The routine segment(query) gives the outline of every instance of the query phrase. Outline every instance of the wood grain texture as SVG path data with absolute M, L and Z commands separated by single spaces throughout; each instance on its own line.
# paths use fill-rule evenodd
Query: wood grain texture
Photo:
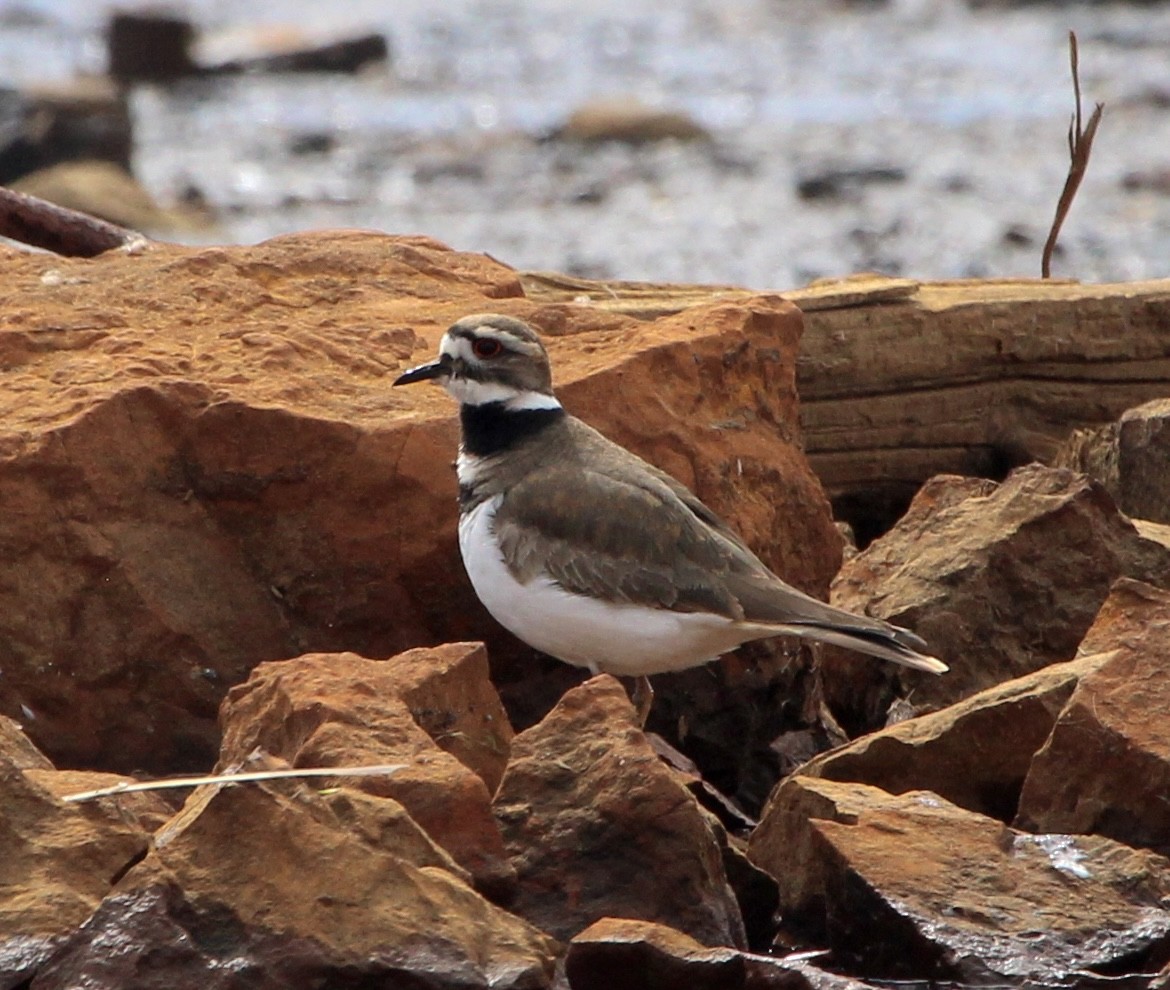
M 868 301 L 807 313 L 797 376 L 806 451 L 830 498 L 879 487 L 910 488 L 939 472 L 987 473 L 987 467 L 1050 459 L 1073 429 L 1109 421 L 1133 405 L 1170 392 L 1170 280 L 1092 286 L 1069 282 L 1015 280 L 922 283 L 913 295 L 892 302 Z
M 1170 394 L 1170 279 L 1093 286 L 1065 280 L 1012 279 L 929 282 L 862 274 L 839 280 L 824 280 L 782 295 L 802 308 L 805 323 L 797 374 L 805 452 L 830 497 L 836 500 L 879 493 L 908 497 L 924 479 L 943 472 L 996 475 L 1021 462 L 1050 459 L 1074 429 L 1109 422 L 1131 406 Z M 572 301 L 643 318 L 746 292 L 731 287 L 589 281 L 538 273 L 520 273 L 528 297 L 541 302 Z

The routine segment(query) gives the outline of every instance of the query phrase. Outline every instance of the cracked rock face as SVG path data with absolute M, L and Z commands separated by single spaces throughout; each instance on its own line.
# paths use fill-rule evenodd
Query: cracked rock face
M 963 808 L 1008 822 L 1015 816 L 1022 788 L 1036 757 L 1081 680 L 1107 662 L 1113 654 L 1102 651 L 1048 667 L 981 691 L 948 707 L 890 725 L 814 758 L 799 768 L 801 775 L 870 784 L 896 795 L 915 790 L 929 790 Z
M 1057 461 L 1072 466 L 1090 475 L 1104 485 L 1127 515 L 1158 524 L 1170 524 L 1170 481 L 1164 468 L 1170 455 L 1170 399 L 1160 398 L 1128 409 L 1116 421 L 1098 429 L 1075 431 L 1057 454 Z
M 15 986 L 25 982 L 98 906 L 113 881 L 147 852 L 151 833 L 131 811 L 120 811 L 112 805 L 86 807 L 62 802 L 48 785 L 56 772 L 10 725 L 0 738 L 0 849 L 0 986 Z M 77 781 L 65 781 L 66 791 Z
M 245 972 L 256 986 L 277 988 L 350 974 L 368 981 L 401 979 L 419 987 L 540 987 L 551 979 L 555 942 L 487 901 L 444 868 L 416 865 L 386 849 L 375 848 L 338 825 L 325 802 L 300 783 L 202 789 L 156 837 L 156 848 L 117 885 L 98 910 L 56 954 L 38 977 L 39 986 L 120 985 L 232 987 Z
M 722 852 L 712 826 L 683 781 L 661 762 L 636 724 L 634 709 L 617 680 L 603 674 L 569 691 L 542 723 L 518 735 L 512 744 L 512 757 L 493 804 L 520 887 L 511 909 L 564 940 L 606 915 L 633 917 L 674 927 L 704 945 L 745 947 L 746 938 L 739 908 L 724 869 Z
M 258 666 L 247 682 L 231 691 L 223 706 L 221 765 L 247 765 L 249 755 L 258 749 L 293 765 L 311 767 L 402 765 L 393 775 L 355 778 L 348 789 L 401 804 L 413 820 L 471 876 L 476 886 L 500 900 L 508 900 L 516 883 L 492 810 L 490 801 L 507 759 L 512 731 L 488 673 L 486 652 L 481 644 L 450 644 L 436 649 L 409 651 L 382 662 L 347 654 L 317 654 Z

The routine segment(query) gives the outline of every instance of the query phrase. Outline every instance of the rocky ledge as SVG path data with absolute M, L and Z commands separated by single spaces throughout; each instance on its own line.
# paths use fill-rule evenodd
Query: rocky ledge
M 1098 430 L 1074 435 L 1048 464 L 1006 462 L 993 477 L 933 476 L 894 527 L 846 561 L 828 501 L 801 448 L 798 352 L 828 354 L 832 330 L 852 356 L 891 299 L 840 297 L 836 330 L 822 292 L 801 302 L 738 290 L 691 290 L 647 308 L 644 286 L 626 307 L 541 295 L 531 276 L 425 239 L 321 232 L 244 248 L 195 250 L 159 245 L 84 261 L 6 251 L 0 285 L 0 535 L 4 564 L 0 593 L 0 987 L 681 987 L 858 987 L 867 979 L 1148 987 L 1170 960 L 1170 732 L 1170 535 L 1164 514 L 1134 520 L 1121 511 L 1170 504 L 1157 461 L 1170 416 L 1164 403 L 1099 411 Z M 429 355 L 454 318 L 486 309 L 525 317 L 547 336 L 562 399 L 580 416 L 682 479 L 736 526 L 777 572 L 810 591 L 918 629 L 953 668 L 932 679 L 833 651 L 759 644 L 708 668 L 662 679 L 649 733 L 640 730 L 622 684 L 540 658 L 493 626 L 464 581 L 454 544 L 454 412 L 442 394 L 390 391 L 396 373 Z M 133 777 L 188 771 L 396 766 L 379 774 L 200 786 L 173 803 L 151 792 L 72 800 L 77 793 Z M 1151 391 L 1170 356 L 1168 286 L 1093 290 L 1145 315 L 1141 345 Z M 1004 339 L 1084 339 L 1075 306 L 1035 299 L 1017 309 L 992 292 Z M 938 310 L 921 305 L 915 318 L 926 349 Z M 1093 308 L 1109 349 L 1119 345 L 1105 305 Z M 882 497 L 889 458 L 875 460 L 874 490 Z M 1081 408 L 1066 432 L 1093 419 Z

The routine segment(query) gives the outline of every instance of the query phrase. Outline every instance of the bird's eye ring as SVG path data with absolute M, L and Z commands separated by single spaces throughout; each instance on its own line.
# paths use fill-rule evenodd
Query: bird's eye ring
M 489 337 L 475 339 L 472 343 L 472 348 L 473 352 L 477 357 L 486 359 L 497 356 L 502 350 L 502 345 L 499 340 Z

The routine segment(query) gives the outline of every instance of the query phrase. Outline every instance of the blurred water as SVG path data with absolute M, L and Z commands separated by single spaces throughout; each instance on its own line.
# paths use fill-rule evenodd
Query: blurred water
M 163 199 L 193 183 L 223 212 L 219 240 L 250 241 L 309 226 L 358 226 L 431 235 L 460 248 L 487 251 L 512 264 L 616 277 L 730 282 L 781 288 L 816 277 L 867 268 L 922 277 L 1037 274 L 1039 252 L 1067 167 L 1065 134 L 1072 103 L 1066 36 L 1078 30 L 1085 98 L 1109 103 L 1089 173 L 1068 223 L 1056 272 L 1091 280 L 1166 276 L 1170 245 L 1170 196 L 1122 189 L 1127 172 L 1170 167 L 1170 111 L 1146 98 L 1152 88 L 1170 95 L 1170 6 L 1052 5 L 973 11 L 959 0 L 835 4 L 803 0 L 470 0 L 321 3 L 316 0 L 206 0 L 180 5 L 207 35 L 245 23 L 280 23 L 315 30 L 382 30 L 391 40 L 395 58 L 388 72 L 351 76 L 254 77 L 135 91 L 139 176 Z M 44 20 L 0 30 L 0 63 L 15 82 L 101 69 L 100 31 L 111 5 L 73 0 L 24 0 L 19 9 Z M 584 149 L 534 141 L 586 99 L 615 93 L 685 110 L 714 132 L 715 145 Z M 839 200 L 802 200 L 796 182 L 829 167 L 891 166 L 905 170 L 906 181 L 868 185 Z M 333 134 L 334 146 L 325 154 L 292 154 L 289 142 L 313 134 Z

